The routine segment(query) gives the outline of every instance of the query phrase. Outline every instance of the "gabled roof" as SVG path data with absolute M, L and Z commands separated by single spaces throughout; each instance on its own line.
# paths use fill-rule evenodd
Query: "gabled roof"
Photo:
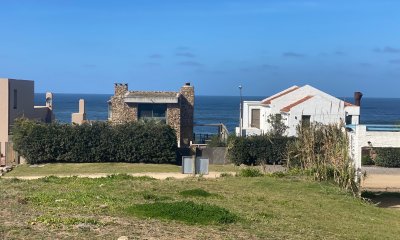
M 265 99 L 260 103 L 265 104 L 271 104 L 271 101 L 278 98 L 283 96 L 300 88 L 298 86 L 294 86 L 292 87 L 287 89 L 278 94 Z
M 289 112 L 291 109 L 292 108 L 312 98 L 314 96 L 308 95 L 310 96 L 307 96 L 287 106 L 281 109 L 282 112 Z

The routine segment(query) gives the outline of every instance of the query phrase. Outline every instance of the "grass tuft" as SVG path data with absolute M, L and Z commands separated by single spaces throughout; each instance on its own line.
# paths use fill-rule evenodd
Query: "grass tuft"
M 40 216 L 36 218 L 32 221 L 29 223 L 32 225 L 36 223 L 40 223 L 51 226 L 68 225 L 86 224 L 97 225 L 102 225 L 102 223 L 95 219 L 89 218 L 79 218 L 73 217 L 63 218 L 50 216 L 44 215 L 45 216 Z
M 258 168 L 243 168 L 245 169 L 241 169 L 239 173 L 237 175 L 241 177 L 260 177 L 264 175 Z
M 199 204 L 189 201 L 182 201 L 180 202 L 173 202 L 169 203 L 163 202 L 158 202 L 146 204 L 138 204 L 128 207 L 127 210 L 128 213 L 136 216 L 180 221 L 189 224 L 199 224 L 203 225 L 218 224 L 228 224 L 236 222 L 239 218 L 234 214 L 225 209 L 218 206 L 207 204 Z
M 182 196 L 187 197 L 209 197 L 214 195 L 200 188 L 196 188 L 196 189 L 185 190 L 180 192 L 179 194 Z

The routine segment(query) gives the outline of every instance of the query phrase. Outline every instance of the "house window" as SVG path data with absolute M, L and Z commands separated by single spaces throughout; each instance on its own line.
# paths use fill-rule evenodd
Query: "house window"
M 167 105 L 165 104 L 139 104 L 138 107 L 138 116 L 139 120 L 153 120 L 160 121 L 164 123 L 166 123 L 166 115 Z
M 260 129 L 260 109 L 252 109 L 251 112 L 251 127 Z
M 352 124 L 352 117 L 354 116 L 350 115 L 347 115 L 345 119 L 346 125 Z
M 301 121 L 302 127 L 310 127 L 311 121 L 310 122 L 311 116 L 309 115 L 302 115 Z
M 14 93 L 13 97 L 14 97 L 13 105 L 13 109 L 17 109 L 17 101 L 18 97 L 17 93 L 17 89 L 14 89 Z

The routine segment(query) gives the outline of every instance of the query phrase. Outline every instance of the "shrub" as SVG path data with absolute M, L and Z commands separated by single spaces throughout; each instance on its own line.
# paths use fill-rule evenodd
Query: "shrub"
M 205 225 L 218 223 L 219 224 L 227 224 L 236 222 L 238 218 L 236 215 L 231 213 L 227 210 L 218 206 L 207 204 L 199 204 L 189 201 L 190 202 L 183 201 L 181 202 L 159 202 L 144 204 L 137 204 L 127 208 L 127 212 L 130 214 L 143 217 L 158 218 L 172 220 L 176 220 L 184 222 L 190 224 L 201 224 Z
M 243 170 L 242 168 L 238 174 L 238 176 L 243 177 L 260 177 L 264 175 L 261 171 L 260 169 L 256 168 L 244 168 Z
M 290 145 L 288 153 L 288 166 L 291 170 L 293 168 L 298 168 L 304 171 L 311 173 L 315 180 L 322 181 L 332 181 L 342 188 L 352 191 L 355 195 L 359 193 L 359 184 L 355 180 L 355 176 L 356 172 L 349 154 L 349 140 L 347 135 L 342 126 L 339 126 L 335 124 L 328 125 L 324 125 L 317 123 L 313 123 L 309 126 L 303 128 L 300 123 L 297 129 L 298 138 Z
M 47 162 L 116 162 L 147 163 L 171 163 L 176 161 L 177 139 L 174 130 L 166 124 L 151 122 L 143 122 L 128 123 L 117 125 L 113 125 L 103 122 L 96 122 L 89 124 L 78 125 L 62 124 L 58 123 L 46 124 L 36 122 L 24 119 L 19 119 L 15 124 L 13 131 L 13 140 L 15 149 L 31 164 Z
M 268 164 L 279 163 L 285 161 L 285 155 L 287 147 L 289 142 L 293 142 L 294 138 L 290 137 L 257 136 L 253 136 L 249 137 L 236 137 L 229 140 L 227 155 L 231 162 L 237 165 L 243 164 L 247 165 Z
M 388 167 L 400 167 L 400 148 L 374 148 L 374 151 L 375 149 L 377 153 L 377 157 L 375 161 L 375 162 L 377 166 Z
M 369 155 L 366 155 L 362 156 L 362 165 L 375 165 L 375 163 Z

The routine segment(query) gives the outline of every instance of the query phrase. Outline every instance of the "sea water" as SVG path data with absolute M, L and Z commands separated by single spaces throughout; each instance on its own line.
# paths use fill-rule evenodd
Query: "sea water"
M 221 123 L 225 124 L 230 132 L 234 132 L 235 127 L 239 125 L 240 109 L 240 96 L 196 96 L 195 101 L 195 111 L 194 120 L 195 124 L 210 124 Z M 60 122 L 67 123 L 71 123 L 71 114 L 78 111 L 78 103 L 79 99 L 85 99 L 85 106 L 88 120 L 98 120 L 105 121 L 108 117 L 108 106 L 107 102 L 112 95 L 110 94 L 54 94 L 53 106 L 56 120 Z M 361 123 L 368 124 L 400 124 L 400 98 L 363 98 L 361 106 Z M 215 133 L 217 129 L 210 127 L 195 127 L 195 133 Z M 35 105 L 45 105 L 45 94 L 38 92 L 35 96 Z M 246 96 L 242 100 L 257 101 L 264 99 L 266 97 Z M 341 98 L 351 102 L 349 98 Z

